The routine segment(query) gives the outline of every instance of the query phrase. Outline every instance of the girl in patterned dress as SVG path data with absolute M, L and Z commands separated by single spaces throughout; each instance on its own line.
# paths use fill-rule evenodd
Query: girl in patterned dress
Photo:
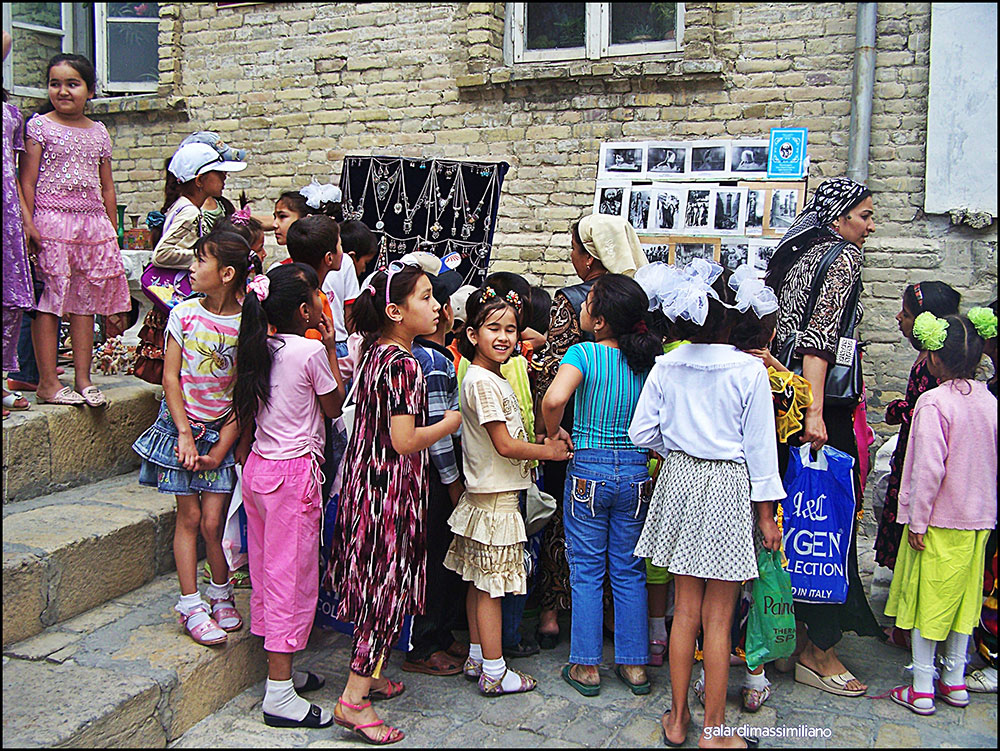
M 354 387 L 357 401 L 353 429 L 342 464 L 345 468 L 330 563 L 324 582 L 341 596 L 337 618 L 355 624 L 349 678 L 334 711 L 334 721 L 371 743 L 384 744 L 399 742 L 405 734 L 381 721 L 371 707 L 371 699 L 390 699 L 403 692 L 403 685 L 381 676 L 381 669 L 401 631 L 404 615 L 424 612 L 426 549 L 425 515 L 428 489 L 427 448 L 459 428 L 461 417 L 457 411 L 446 411 L 439 422 L 427 426 L 427 391 L 418 361 L 412 355 L 412 339 L 435 332 L 441 306 L 433 299 L 431 281 L 419 267 L 396 263 L 375 273 L 352 305 L 352 322 L 365 335 Z
M 28 121 L 21 184 L 25 204 L 40 238 L 37 268 L 44 287 L 31 328 L 39 371 L 37 402 L 98 407 L 106 405 L 106 396 L 90 381 L 95 315 L 112 315 L 132 308 L 125 272 L 117 240 L 117 204 L 111 169 L 112 144 L 106 128 L 83 115 L 87 101 L 94 96 L 96 81 L 94 67 L 86 57 L 61 53 L 50 59 L 46 73 L 51 110 Z M 75 390 L 58 382 L 56 371 L 60 318 L 69 313 L 75 376 Z
M 730 741 L 737 746 L 741 739 L 711 735 L 724 725 L 732 617 L 741 581 L 758 577 L 753 543 L 754 511 L 765 548 L 777 550 L 781 540 L 774 518 L 774 502 L 786 496 L 778 472 L 774 415 L 767 372 L 760 360 L 727 344 L 735 319 L 734 300 L 740 297 L 728 284 L 729 276 L 719 265 L 698 258 L 679 274 L 664 278 L 670 289 L 646 291 L 677 328 L 677 334 L 689 342 L 658 358 L 639 397 L 628 435 L 636 446 L 658 452 L 664 459 L 634 555 L 652 558 L 653 564 L 666 567 L 675 577 L 675 610 L 669 648 L 673 708 L 660 719 L 666 745 L 683 744 L 690 720 L 687 698 L 698 631 L 704 632 L 705 693 L 704 742 Z
M 525 526 L 519 510 L 519 497 L 531 485 L 530 464 L 531 460 L 566 460 L 569 455 L 568 444 L 562 440 L 546 439 L 542 445 L 528 442 L 517 395 L 501 373 L 501 366 L 511 357 L 519 337 L 522 300 L 513 289 L 501 295 L 488 284 L 473 294 L 467 305 L 467 327 L 458 342 L 460 354 L 471 362 L 461 384 L 462 442 L 466 490 L 448 521 L 455 536 L 443 564 L 470 582 L 466 604 L 470 635 L 469 656 L 464 670 L 467 678 L 478 681 L 480 693 L 489 696 L 530 691 L 537 685 L 535 679 L 507 667 L 502 652 L 502 615 L 501 600 L 506 593 L 526 594 L 527 576 L 524 560 Z

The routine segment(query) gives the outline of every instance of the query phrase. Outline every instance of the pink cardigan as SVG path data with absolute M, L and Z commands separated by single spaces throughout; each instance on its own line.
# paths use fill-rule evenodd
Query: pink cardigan
M 908 524 L 914 533 L 925 533 L 928 527 L 971 530 L 993 529 L 997 520 L 997 400 L 982 382 L 951 380 L 921 395 L 915 405 L 898 501 L 898 523 Z

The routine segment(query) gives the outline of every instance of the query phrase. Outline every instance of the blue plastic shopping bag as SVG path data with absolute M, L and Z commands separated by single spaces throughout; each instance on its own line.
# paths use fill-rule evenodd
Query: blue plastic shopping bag
M 846 602 L 848 587 L 848 560 L 854 523 L 855 501 L 852 473 L 854 459 L 847 454 L 826 445 L 811 459 L 809 444 L 797 449 L 791 449 L 784 484 L 787 496 L 782 502 L 783 514 L 783 547 L 789 563 L 788 568 L 794 601 L 831 604 Z

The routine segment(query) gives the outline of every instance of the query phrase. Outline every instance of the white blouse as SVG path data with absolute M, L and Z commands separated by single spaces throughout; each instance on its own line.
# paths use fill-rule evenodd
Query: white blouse
M 638 446 L 665 455 L 671 451 L 681 451 L 696 458 L 745 462 L 751 483 L 751 500 L 759 502 L 783 499 L 786 495 L 778 472 L 777 443 L 772 397 L 766 368 L 760 360 L 727 344 L 685 344 L 658 358 L 643 387 L 629 430 L 629 437 Z

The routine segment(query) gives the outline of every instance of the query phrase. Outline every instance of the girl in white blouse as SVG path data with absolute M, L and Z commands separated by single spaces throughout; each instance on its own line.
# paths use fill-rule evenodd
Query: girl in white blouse
M 786 496 L 779 476 L 772 399 L 766 370 L 761 361 L 726 343 L 738 315 L 733 306 L 735 295 L 727 282 L 730 274 L 716 264 L 698 258 L 683 270 L 651 274 L 658 279 L 644 286 L 650 298 L 678 328 L 680 338 L 691 341 L 658 358 L 641 393 L 628 433 L 635 445 L 660 453 L 664 459 L 635 555 L 651 558 L 655 565 L 666 567 L 676 578 L 675 611 L 669 654 L 673 708 L 661 718 L 665 742 L 671 746 L 683 744 L 690 719 L 687 698 L 698 630 L 704 632 L 705 694 L 704 743 L 740 746 L 744 740 L 723 732 L 732 617 L 741 581 L 758 577 L 753 542 L 754 509 L 765 548 L 777 550 L 781 540 L 774 518 L 774 502 Z

